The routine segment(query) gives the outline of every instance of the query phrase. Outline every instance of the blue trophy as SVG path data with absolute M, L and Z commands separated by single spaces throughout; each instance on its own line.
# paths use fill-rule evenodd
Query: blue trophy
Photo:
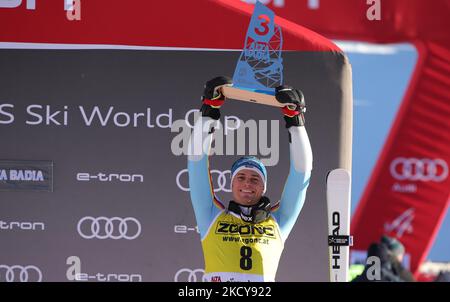
M 279 103 L 275 98 L 275 88 L 283 83 L 283 68 L 281 55 L 283 42 L 281 28 L 274 23 L 275 16 L 274 12 L 259 2 L 256 2 L 254 11 L 247 31 L 244 48 L 237 63 L 233 78 L 233 85 L 224 87 L 222 89 L 225 96 L 230 99 L 246 101 L 280 107 L 287 105 Z

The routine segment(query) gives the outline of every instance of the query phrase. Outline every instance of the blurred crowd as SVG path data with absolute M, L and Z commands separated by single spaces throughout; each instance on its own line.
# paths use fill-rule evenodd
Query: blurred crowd
M 400 241 L 395 238 L 384 235 L 381 238 L 379 242 L 374 242 L 369 246 L 367 256 L 366 263 L 362 272 L 353 279 L 352 282 L 415 282 L 417 281 L 409 270 L 403 265 L 403 261 L 405 254 L 405 247 Z M 436 277 L 436 279 L 431 281 L 442 282 L 450 282 L 450 272 L 443 272 Z

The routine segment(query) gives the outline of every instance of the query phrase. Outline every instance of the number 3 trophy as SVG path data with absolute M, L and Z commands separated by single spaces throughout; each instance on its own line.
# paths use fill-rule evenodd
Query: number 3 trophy
M 255 8 L 248 28 L 245 42 L 245 46 L 241 54 L 236 67 L 233 78 L 233 86 L 225 86 L 221 89 L 226 98 L 262 104 L 279 107 L 283 107 L 288 104 L 278 102 L 275 97 L 275 88 L 283 83 L 283 68 L 281 55 L 282 45 L 282 35 L 281 28 L 274 23 L 275 13 L 259 2 L 256 2 Z

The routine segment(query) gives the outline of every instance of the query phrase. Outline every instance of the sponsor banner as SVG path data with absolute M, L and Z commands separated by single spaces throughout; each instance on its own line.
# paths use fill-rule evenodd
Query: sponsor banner
M 416 272 L 420 264 L 430 249 L 439 228 L 442 220 L 447 211 L 450 182 L 448 167 L 449 157 L 439 157 L 428 154 L 424 156 L 410 155 L 405 157 L 405 151 L 399 156 L 394 156 L 390 159 L 384 159 L 390 163 L 386 165 L 379 163 L 377 170 L 380 176 L 372 181 L 367 188 L 362 200 L 355 213 L 352 226 L 356 240 L 355 248 L 363 250 L 368 248 L 371 242 L 378 241 L 383 234 L 396 238 L 404 245 L 406 250 L 410 255 L 411 271 Z M 416 148 L 404 141 L 403 148 Z M 412 135 L 411 131 L 406 131 L 404 135 Z M 436 151 L 431 149 L 428 153 L 433 153 Z
M 0 129 L 3 139 L 9 143 L 1 147 L 5 158 L 19 157 L 37 159 L 44 154 L 58 164 L 57 194 L 23 194 L 18 198 L 8 198 L 9 191 L 0 198 L 8 216 L 0 216 L 0 241 L 11 247 L 16 240 L 38 241 L 38 251 L 48 251 L 56 239 L 65 242 L 53 251 L 51 259 L 79 255 L 87 267 L 70 277 L 74 280 L 138 280 L 134 269 L 145 263 L 143 274 L 145 281 L 172 281 L 180 263 L 192 268 L 203 266 L 201 244 L 190 197 L 186 150 L 205 80 L 212 74 L 232 74 L 238 54 L 232 52 L 185 51 L 41 50 L 0 50 L 4 62 L 0 76 Z M 341 96 L 345 85 L 335 86 L 342 72 L 342 57 L 331 53 L 324 54 L 292 52 L 283 55 L 284 64 L 295 67 L 285 72 L 290 84 L 308 90 L 308 136 L 318 138 L 313 146 L 317 161 L 304 209 L 291 237 L 296 242 L 303 242 L 311 236 L 319 237 L 327 232 L 319 217 L 326 213 L 325 204 L 314 201 L 325 199 L 322 180 L 330 168 L 340 165 L 339 158 L 349 155 L 338 142 L 342 129 L 343 103 L 352 100 Z M 255 155 L 266 161 L 270 181 L 267 196 L 274 204 L 280 198 L 289 169 L 289 135 L 279 108 L 229 100 L 222 110 L 221 127 L 217 129 L 210 159 L 211 179 L 215 192 L 225 205 L 232 198 L 230 167 L 242 155 Z M 291 255 L 281 260 L 279 271 L 280 280 L 327 280 L 326 240 L 315 245 L 298 245 L 299 251 L 307 255 L 322 254 L 305 263 L 294 261 Z M 254 234 L 261 243 L 270 240 L 273 229 L 248 228 L 244 226 L 223 224 L 217 231 L 233 239 L 240 234 L 249 241 Z M 2 252 L 0 259 L 5 263 L 30 257 L 30 251 L 9 249 Z M 59 281 L 65 277 L 45 268 L 52 263 L 44 263 L 46 280 Z M 88 255 L 103 255 L 110 272 Z M 330 66 L 324 63 L 324 57 L 336 67 L 336 73 L 330 73 Z M 179 65 L 190 71 L 189 78 L 179 72 Z M 298 67 L 307 63 L 312 71 Z M 326 105 L 314 100 L 332 100 Z M 182 273 L 178 280 L 185 280 L 188 276 Z M 327 128 L 323 128 L 323 119 L 327 119 Z M 33 85 L 37 78 L 41 80 L 39 85 Z M 216 62 L 212 66 L 203 62 Z
M 138 280 L 134 268 L 144 266 L 145 281 L 172 281 L 180 263 L 192 268 L 203 266 L 203 255 L 190 197 L 186 150 L 204 84 L 210 75 L 232 73 L 238 54 L 233 52 L 190 51 L 38 50 L 23 50 L 0 50 L 4 62 L 0 76 L 0 130 L 6 142 L 1 151 L 6 158 L 22 157 L 36 159 L 44 154 L 58 164 L 58 192 L 49 196 L 38 194 L 9 198 L 7 216 L 0 217 L 0 241 L 11 247 L 16 240 L 38 240 L 40 251 L 49 251 L 54 241 L 63 242 L 52 254 L 51 259 L 79 255 L 87 267 L 71 277 L 75 280 Z M 292 67 L 285 74 L 290 84 L 308 90 L 308 136 L 320 138 L 312 145 L 318 159 L 302 215 L 291 236 L 295 242 L 303 242 L 311 236 L 319 237 L 327 232 L 319 217 L 326 212 L 324 203 L 314 202 L 324 199 L 321 181 L 329 169 L 340 164 L 339 158 L 349 155 L 338 142 L 342 129 L 343 103 L 352 100 L 341 96 L 346 84 L 335 85 L 342 72 L 342 57 L 333 53 L 324 54 L 291 52 L 283 56 L 284 63 Z M 289 169 L 289 135 L 279 108 L 229 100 L 221 113 L 222 128 L 216 130 L 211 159 L 211 179 L 216 194 L 226 204 L 231 198 L 230 166 L 242 155 L 254 155 L 266 160 L 270 182 L 267 195 L 275 203 L 280 198 Z M 290 258 L 283 258 L 278 271 L 281 280 L 327 280 L 326 241 L 319 241 L 321 246 L 301 245 L 297 247 L 303 254 L 316 255 L 319 249 L 324 255 L 302 264 Z M 272 229 L 248 229 L 244 226 L 223 224 L 217 231 L 232 239 L 239 234 L 249 241 L 254 233 L 261 242 L 271 239 Z M 23 259 L 31 256 L 30 251 L 3 250 L 0 260 L 6 263 L 18 255 Z M 64 277 L 46 269 L 46 280 L 59 281 Z M 104 260 L 110 271 L 88 255 L 105 255 Z M 331 73 L 330 66 L 324 63 L 324 57 L 336 67 L 336 73 Z M 190 71 L 189 78 L 179 71 L 180 66 Z M 298 67 L 307 63 L 315 73 Z M 45 221 L 45 227 L 39 224 L 17 223 Z M 325 105 L 313 100 L 333 100 Z M 323 119 L 327 119 L 327 129 L 323 129 Z M 189 277 L 182 272 L 178 280 Z M 43 269 L 53 263 L 44 263 Z M 33 85 L 38 78 L 40 85 Z M 61 213 L 66 219 L 57 218 Z M 25 231 L 31 227 L 37 231 Z
M 16 160 L 0 160 L 0 191 L 46 191 L 53 192 L 53 161 Z

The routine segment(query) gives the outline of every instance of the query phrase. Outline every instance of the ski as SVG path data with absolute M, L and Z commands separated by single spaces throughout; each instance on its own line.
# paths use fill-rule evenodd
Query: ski
M 342 169 L 334 169 L 328 173 L 326 181 L 326 191 L 328 219 L 328 235 L 329 257 L 330 282 L 348 282 L 349 258 L 349 248 L 352 244 L 352 238 L 350 235 L 350 225 L 351 179 L 349 171 Z

